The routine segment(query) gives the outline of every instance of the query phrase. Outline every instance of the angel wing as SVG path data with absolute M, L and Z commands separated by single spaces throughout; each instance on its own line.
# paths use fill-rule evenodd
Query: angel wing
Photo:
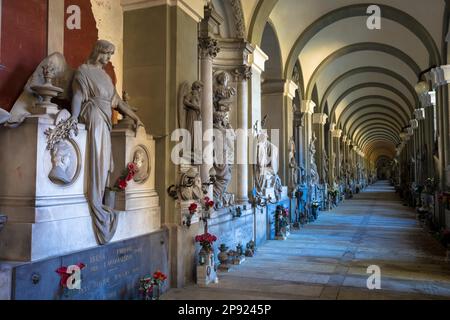
M 189 92 L 189 83 L 184 81 L 180 87 L 178 95 L 178 108 L 177 112 L 178 122 L 178 128 L 182 129 L 182 128 L 186 129 L 186 112 L 184 102 L 184 100 L 186 96 Z
M 12 127 L 16 127 L 20 125 L 31 112 L 30 108 L 34 106 L 36 102 L 38 102 L 42 99 L 34 93 L 31 88 L 32 86 L 45 84 L 42 67 L 46 65 L 51 65 L 54 69 L 55 74 L 53 80 L 53 85 L 61 88 L 65 91 L 58 98 L 71 101 L 72 92 L 71 88 L 74 72 L 74 70 L 67 64 L 63 55 L 59 52 L 55 52 L 43 60 L 29 79 L 22 93 L 11 109 L 9 118 L 5 124 L 5 126 Z

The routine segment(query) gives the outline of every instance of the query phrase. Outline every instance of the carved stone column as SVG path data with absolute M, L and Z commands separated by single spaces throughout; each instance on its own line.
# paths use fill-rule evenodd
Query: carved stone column
M 213 166 L 213 60 L 220 51 L 217 40 L 212 37 L 214 27 L 218 27 L 220 24 L 220 18 L 214 11 L 211 6 L 205 6 L 204 18 L 200 24 L 199 50 L 200 58 L 200 76 L 203 83 L 202 100 L 202 106 L 201 110 L 202 114 L 203 144 L 203 159 L 201 167 L 201 178 L 203 182 L 209 182 L 210 170 Z M 212 188 L 210 188 L 210 196 L 212 199 Z
M 261 76 L 265 69 L 265 62 L 270 58 L 257 46 L 255 46 L 254 50 L 248 57 L 251 68 L 251 78 L 249 84 L 249 90 L 250 92 L 248 120 L 247 128 L 253 128 L 253 127 L 257 121 L 261 125 L 262 115 L 262 105 L 261 96 L 262 98 Z M 253 162 L 256 158 L 254 152 L 256 149 L 254 145 L 250 145 L 249 152 L 249 159 L 253 159 Z M 250 170 L 248 177 L 249 185 L 253 186 L 254 179 L 252 170 Z
M 326 124 L 328 117 L 325 113 L 313 113 L 313 122 L 314 130 L 318 139 L 316 159 L 317 165 L 319 172 L 320 177 L 320 181 L 323 185 L 328 182 L 328 177 L 325 176 L 325 172 L 328 171 L 328 176 L 332 173 L 329 170 L 329 161 L 328 163 L 328 168 L 325 160 L 326 154 L 324 154 L 325 140 L 324 125 Z M 330 159 L 327 160 L 330 161 Z
M 309 152 L 309 148 L 312 137 L 312 115 L 316 106 L 316 104 L 311 100 L 302 100 L 301 111 L 303 114 L 304 122 L 303 133 L 303 145 L 302 152 L 304 155 L 304 162 L 303 164 L 307 178 L 308 184 L 310 181 L 310 161 L 311 161 Z
M 247 132 L 248 126 L 248 80 L 252 77 L 251 67 L 244 65 L 236 69 L 234 74 L 237 82 L 237 115 L 238 129 L 242 130 L 242 134 L 238 135 L 237 150 L 237 155 L 236 159 L 237 163 L 237 185 L 236 196 L 238 201 L 244 203 L 248 202 L 248 194 L 249 190 L 248 185 L 248 140 L 244 132 Z
M 333 131 L 333 140 L 334 150 L 335 156 L 337 160 L 336 163 L 333 163 L 333 168 L 330 182 L 331 184 L 335 181 L 336 177 L 339 177 L 340 173 L 340 141 L 342 134 L 342 129 L 338 129 Z
M 430 91 L 429 93 L 431 105 L 433 102 L 433 98 L 434 98 L 439 121 L 438 125 L 439 131 L 439 137 L 440 141 L 439 146 L 439 156 L 441 160 L 440 162 L 441 166 L 442 182 L 441 186 L 442 190 L 450 190 L 450 150 L 449 146 L 450 142 L 449 103 L 450 89 L 450 65 L 442 65 L 442 66 L 432 69 L 431 74 L 432 85 L 435 92 L 435 97 Z

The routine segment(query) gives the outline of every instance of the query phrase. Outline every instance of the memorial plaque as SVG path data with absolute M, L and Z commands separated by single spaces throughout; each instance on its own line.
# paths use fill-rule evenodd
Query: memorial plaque
M 13 273 L 13 287 L 12 298 L 18 300 L 132 300 L 141 299 L 139 291 L 139 279 L 158 270 L 168 275 L 169 270 L 168 261 L 168 231 L 164 230 L 144 236 L 107 245 L 68 255 L 33 263 L 24 264 L 14 268 Z M 81 271 L 81 290 L 75 290 L 63 289 L 60 284 L 60 277 L 56 271 L 59 267 L 74 265 L 81 263 L 87 265 Z M 164 292 L 168 287 L 168 279 L 162 289 Z

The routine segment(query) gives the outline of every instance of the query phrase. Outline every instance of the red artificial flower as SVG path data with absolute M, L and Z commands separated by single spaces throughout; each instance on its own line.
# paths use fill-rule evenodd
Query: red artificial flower
M 207 233 L 204 234 L 195 236 L 195 240 L 196 242 L 200 242 L 202 245 L 205 244 L 211 244 L 216 241 L 217 241 L 217 237 L 214 235 Z
M 133 172 L 129 172 L 126 178 L 127 183 L 128 182 L 131 181 L 134 177 L 134 173 Z
M 125 190 L 128 184 L 127 185 L 127 181 L 120 179 L 118 183 L 118 187 L 123 190 Z
M 210 202 L 210 198 L 209 197 L 205 197 L 204 200 L 205 203 L 209 203 Z
M 132 172 L 136 172 L 137 168 L 136 164 L 132 162 L 133 163 L 129 163 L 127 167 L 128 169 L 128 171 Z
M 214 205 L 214 201 L 209 201 L 208 204 L 208 205 L 211 209 Z
M 198 207 L 199 206 L 195 203 L 193 203 L 189 206 L 188 210 L 189 210 L 191 214 L 195 213 Z

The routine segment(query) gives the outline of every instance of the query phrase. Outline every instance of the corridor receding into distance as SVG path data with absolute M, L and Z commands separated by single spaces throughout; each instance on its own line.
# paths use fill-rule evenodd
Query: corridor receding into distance
M 379 181 L 332 211 L 322 212 L 317 222 L 293 231 L 287 241 L 269 241 L 258 250 L 256 256 L 235 267 L 228 273 L 222 273 L 220 282 L 216 287 L 200 288 L 193 286 L 182 289 L 172 289 L 162 299 L 196 299 L 201 300 L 218 299 L 223 300 L 240 299 L 244 300 L 251 299 L 450 299 L 450 275 L 445 249 L 430 234 L 425 233 L 417 220 L 414 210 L 403 205 L 393 188 L 385 181 Z M 368 277 L 367 268 L 372 265 L 378 265 L 381 270 L 381 290 L 367 290 Z

